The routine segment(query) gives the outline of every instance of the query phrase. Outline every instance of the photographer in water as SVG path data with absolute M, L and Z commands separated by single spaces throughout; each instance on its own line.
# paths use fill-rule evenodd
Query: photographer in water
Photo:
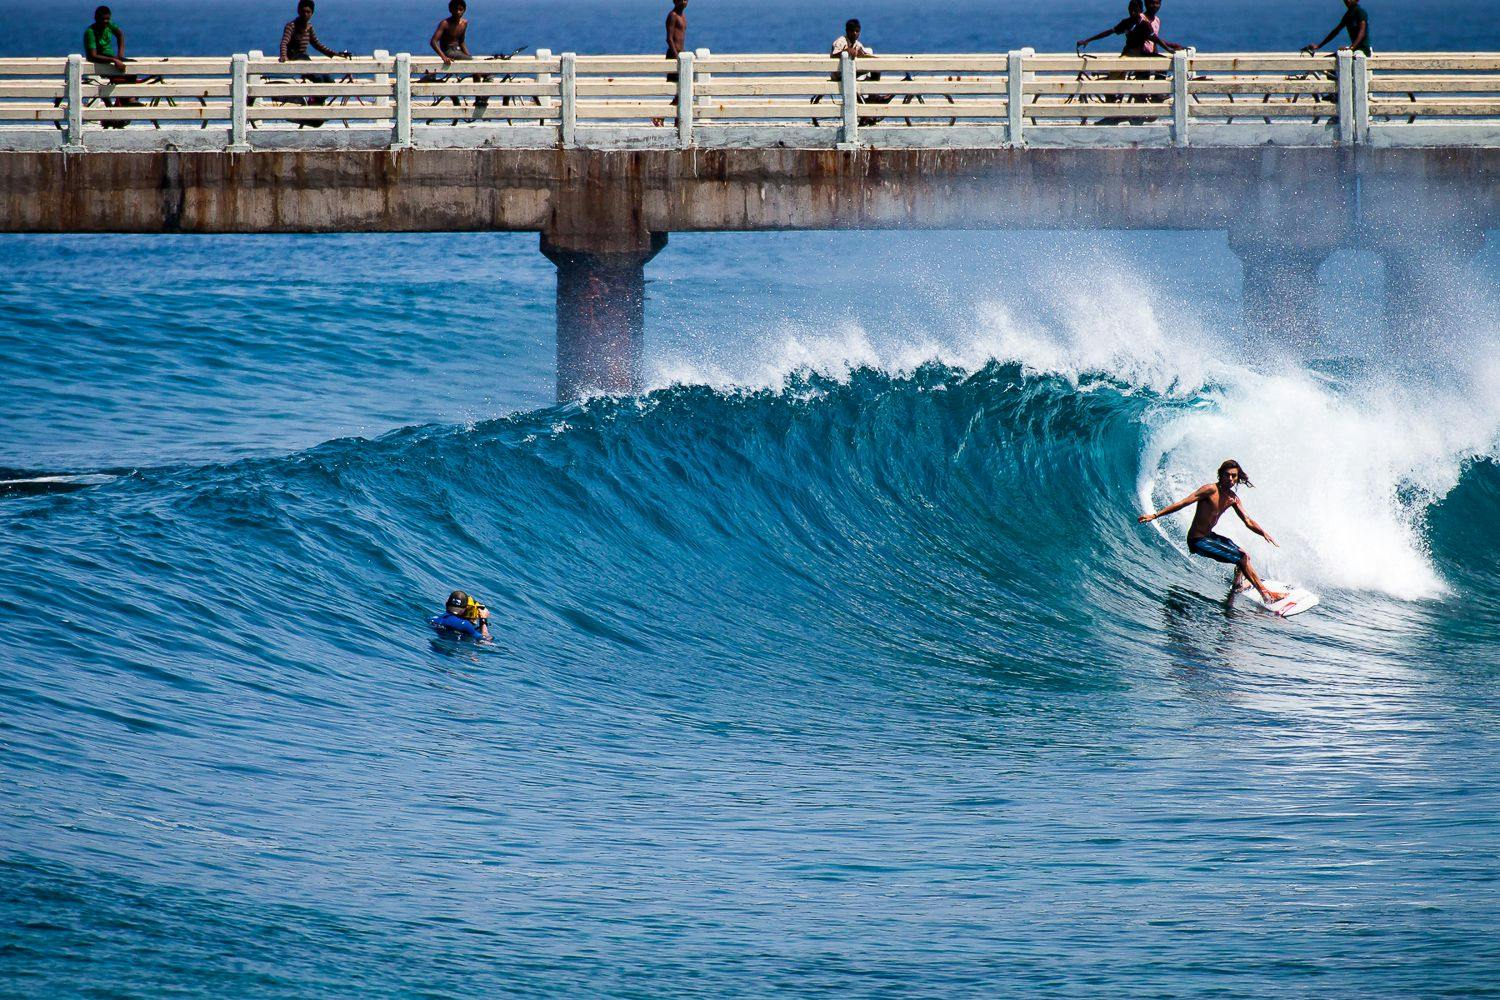
M 489 610 L 465 592 L 457 590 L 450 594 L 445 605 L 444 613 L 430 620 L 430 624 L 436 631 L 454 633 L 475 639 L 487 641 L 491 638 L 488 628 Z

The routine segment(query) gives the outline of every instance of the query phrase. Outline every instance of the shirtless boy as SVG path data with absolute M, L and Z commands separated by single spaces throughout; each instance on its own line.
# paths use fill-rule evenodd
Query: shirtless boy
M 674 60 L 686 49 L 687 18 L 684 14 L 689 0 L 673 0 L 673 9 L 668 14 L 665 25 L 666 29 L 666 58 Z
M 681 53 L 687 50 L 686 45 L 687 21 L 685 13 L 689 0 L 673 0 L 673 8 L 668 14 L 665 22 L 666 42 L 665 58 L 675 62 Z M 666 75 L 667 82 L 673 84 L 678 82 L 679 74 L 674 71 Z M 665 119 L 659 117 L 653 117 L 652 126 L 663 127 Z M 671 102 L 672 107 L 678 106 L 678 97 L 674 96 Z
M 1144 524 L 1197 503 L 1197 507 L 1187 538 L 1188 549 L 1193 554 L 1236 566 L 1234 585 L 1238 590 L 1242 577 L 1249 580 L 1268 606 L 1287 595 L 1266 589 L 1247 556 L 1232 540 L 1212 531 L 1227 510 L 1233 509 L 1249 529 L 1273 545 L 1278 544 L 1245 510 L 1236 490 L 1240 486 L 1254 486 L 1237 461 L 1230 459 L 1220 465 L 1216 483 L 1203 486 L 1182 500 L 1153 514 L 1140 516 L 1137 523 Z
M 466 44 L 466 33 L 469 26 L 465 16 L 467 8 L 465 0 L 450 0 L 448 7 L 451 16 L 439 22 L 430 41 L 430 47 L 442 58 L 445 68 L 455 60 L 472 58 Z

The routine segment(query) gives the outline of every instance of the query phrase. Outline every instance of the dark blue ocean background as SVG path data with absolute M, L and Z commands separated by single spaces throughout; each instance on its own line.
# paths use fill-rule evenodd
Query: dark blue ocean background
M 679 234 L 648 269 L 648 394 L 553 405 L 553 273 L 531 234 L 0 238 L 0 995 L 21 997 L 686 996 L 1496 996 L 1500 987 L 1500 373 L 1496 242 L 1453 281 L 1448 332 L 1418 345 L 1384 338 L 1380 259 L 1349 249 L 1323 267 L 1326 342 L 1295 354 L 1239 320 L 1240 268 L 1222 233 Z M 692 2 L 691 41 L 718 51 L 822 49 L 852 14 L 880 50 L 1060 49 L 1119 18 L 1121 3 Z M 1181 524 L 1136 528 L 1134 515 L 1196 486 L 1229 454 L 1255 474 L 1246 503 L 1283 545 L 1245 544 L 1274 572 L 1320 589 L 1324 607 L 1288 623 L 1225 602 L 1228 575 L 1181 552 Z M 656 51 L 666 5 L 621 0 L 474 3 L 474 50 Z M 115 3 L 136 55 L 273 49 L 289 4 Z M 1338 2 L 1167 2 L 1165 36 L 1207 49 L 1290 49 L 1327 33 Z M 1452 0 L 1403 6 L 1369 2 L 1376 48 L 1500 49 L 1493 3 Z M 338 46 L 420 51 L 443 5 L 320 0 L 319 31 Z M 0 0 L 0 55 L 73 51 L 93 5 Z M 424 620 L 456 585 L 488 602 L 499 641 L 487 649 L 435 641 Z

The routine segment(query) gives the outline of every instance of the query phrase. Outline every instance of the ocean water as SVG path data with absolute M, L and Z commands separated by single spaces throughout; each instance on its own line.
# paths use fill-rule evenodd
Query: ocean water
M 851 16 L 862 20 L 865 42 L 880 52 L 1004 51 L 1029 45 L 1039 51 L 1071 51 L 1074 42 L 1115 24 L 1126 13 L 1124 0 L 1063 0 L 1033 4 L 956 0 L 932 7 L 907 0 L 866 0 L 852 5 L 824 0 L 691 0 L 688 10 L 690 45 L 723 52 L 824 51 Z M 474 0 L 469 4 L 470 48 L 474 53 L 508 53 L 522 46 L 583 53 L 657 52 L 664 48 L 664 21 L 671 0 Z M 223 0 L 210 4 L 179 0 L 113 4 L 114 20 L 127 31 L 127 51 L 139 55 L 217 54 L 277 48 L 283 24 L 296 14 L 294 0 Z M 1341 0 L 1164 0 L 1163 38 L 1209 51 L 1291 51 L 1322 39 L 1344 15 Z M 1427 0 L 1403 6 L 1387 0 L 1367 0 L 1372 40 L 1377 50 L 1500 50 L 1500 25 L 1486 0 Z M 326 45 L 358 51 L 426 52 L 434 25 L 447 14 L 444 0 L 418 4 L 405 0 L 319 0 L 315 22 Z M 60 6 L 51 0 L 0 0 L 0 56 L 34 56 L 77 51 L 95 3 Z M 1107 52 L 1109 40 L 1095 45 Z
M 553 399 L 553 273 L 531 236 L 504 234 L 251 237 L 0 237 L 0 995 L 21 997 L 686 996 L 1495 996 L 1500 987 L 1500 357 L 1497 241 L 1453 282 L 1451 323 L 1420 349 L 1394 350 L 1379 325 L 1379 258 L 1350 249 L 1323 268 L 1324 343 L 1296 354 L 1239 322 L 1239 264 L 1214 233 L 811 233 L 678 235 L 648 269 L 648 392 L 556 406 Z M 1232 454 L 1259 484 L 1244 499 L 1281 548 L 1227 527 L 1272 574 L 1316 587 L 1324 606 L 1288 623 L 1227 600 L 1228 574 L 1183 552 L 1181 521 L 1138 527 L 1134 516 L 1188 492 Z M 920 48 L 1054 47 L 1114 13 L 1112 4 L 922 8 L 883 0 L 851 12 Z M 836 33 L 844 7 L 694 2 L 691 22 L 714 49 L 808 47 Z M 651 49 L 657 5 L 515 3 L 505 8 L 533 45 Z M 197 38 L 174 52 L 251 47 L 282 5 L 115 7 L 133 38 Z M 1254 49 L 1307 41 L 1338 17 L 1308 4 L 1168 3 L 1181 35 L 1248 32 Z M 1407 13 L 1408 47 L 1500 48 L 1486 5 L 1435 2 Z M 417 37 L 433 19 L 403 5 L 322 3 L 321 32 L 372 48 L 391 24 Z M 436 640 L 424 623 L 454 586 L 486 601 L 498 641 L 484 648 Z M 45 50 L 56 8 L 0 0 L 5 52 Z M 1378 47 L 1395 14 L 1371 2 Z

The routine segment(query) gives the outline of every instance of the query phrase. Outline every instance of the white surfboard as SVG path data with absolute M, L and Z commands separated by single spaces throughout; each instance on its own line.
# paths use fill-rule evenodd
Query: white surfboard
M 1320 604 L 1320 596 L 1305 588 L 1278 581 L 1262 579 L 1263 583 L 1269 590 L 1286 593 L 1285 597 L 1267 606 L 1259 592 L 1250 586 L 1240 592 L 1242 596 L 1271 613 L 1288 618 L 1292 617 L 1310 610 Z

